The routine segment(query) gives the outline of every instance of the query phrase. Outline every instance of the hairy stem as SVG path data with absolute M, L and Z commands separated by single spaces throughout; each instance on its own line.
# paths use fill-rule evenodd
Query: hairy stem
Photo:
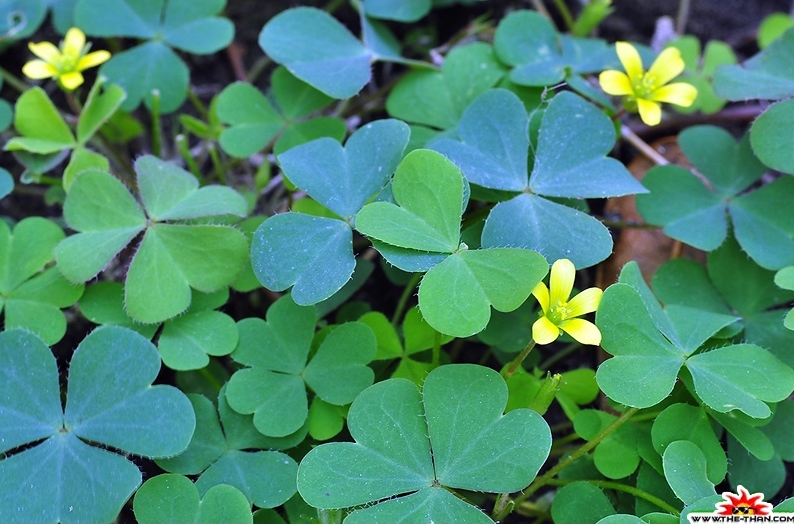
M 391 320 L 392 325 L 396 325 L 402 317 L 407 304 L 408 300 L 413 293 L 421 278 L 422 273 L 414 273 L 406 285 L 398 302 Z
M 680 512 L 674 507 L 658 497 L 645 491 L 639 489 L 635 487 L 617 482 L 601 480 L 584 480 L 588 483 L 600 488 L 611 489 L 628 493 L 637 498 L 645 500 L 655 505 L 661 509 L 677 517 L 680 515 Z M 561 486 L 568 484 L 575 481 L 580 481 L 582 480 L 551 480 L 547 482 L 548 485 Z
M 633 407 L 627 410 L 616 420 L 592 439 L 564 458 L 543 475 L 535 479 L 520 496 L 516 497 L 515 501 L 517 505 L 528 498 L 542 487 L 548 484 L 553 479 L 563 470 L 574 463 L 593 449 L 605 438 L 610 435 L 637 413 L 638 409 Z
M 506 379 L 512 376 L 517 370 L 525 359 L 530 353 L 536 344 L 534 340 L 535 339 L 531 339 L 527 346 L 523 349 L 521 353 L 515 358 L 503 372 L 503 377 Z

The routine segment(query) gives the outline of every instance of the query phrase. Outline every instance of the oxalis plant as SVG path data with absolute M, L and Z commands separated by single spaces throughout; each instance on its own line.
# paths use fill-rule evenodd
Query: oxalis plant
M 689 514 L 751 507 L 769 513 L 792 513 L 794 347 L 794 22 L 781 13 L 761 22 L 754 49 L 680 35 L 653 49 L 638 42 L 590 37 L 614 10 L 609 0 L 591 0 L 571 13 L 564 2 L 532 2 L 537 11 L 459 0 L 358 0 L 292 7 L 258 2 L 245 17 L 224 0 L 0 1 L 1 96 L 0 248 L 0 522 L 451 523 L 685 523 Z M 258 40 L 244 43 L 253 19 Z

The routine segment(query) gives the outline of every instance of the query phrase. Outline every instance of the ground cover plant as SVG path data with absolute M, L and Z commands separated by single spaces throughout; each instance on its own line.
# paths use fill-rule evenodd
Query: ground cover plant
M 426 522 L 685 523 L 690 513 L 726 510 L 793 512 L 794 358 L 794 21 L 782 13 L 760 20 L 753 43 L 740 47 L 685 35 L 687 2 L 682 0 L 678 31 L 657 42 L 595 36 L 616 9 L 609 0 L 522 5 L 464 0 L 357 0 L 258 6 L 255 42 L 241 53 L 244 23 L 229 16 L 233 0 L 0 0 L 0 134 L 0 522 L 197 522 L 320 523 Z

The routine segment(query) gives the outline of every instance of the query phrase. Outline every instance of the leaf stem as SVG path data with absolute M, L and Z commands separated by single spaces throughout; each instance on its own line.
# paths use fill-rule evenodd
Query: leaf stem
M 320 524 L 340 524 L 342 520 L 343 513 L 341 509 L 318 509 L 318 516 Z
M 582 343 L 574 342 L 569 344 L 562 349 L 554 352 L 550 357 L 540 363 L 537 367 L 542 370 L 546 371 L 550 369 L 553 364 L 563 359 L 578 349 L 582 347 Z
M 16 90 L 21 93 L 27 90 L 28 86 L 21 80 L 15 76 L 6 69 L 0 66 L 0 73 L 7 84 Z
M 440 356 L 441 336 L 441 332 L 435 331 L 433 344 L 432 351 L 432 368 L 434 369 L 440 365 Z
M 603 480 L 583 480 L 586 482 L 600 488 L 611 489 L 628 493 L 637 498 L 645 500 L 655 505 L 661 509 L 677 517 L 680 517 L 680 511 L 660 498 L 652 494 L 632 486 L 616 482 Z M 559 486 L 563 486 L 575 481 L 582 481 L 578 479 L 564 479 L 566 480 L 555 479 L 547 482 L 548 485 Z
M 530 353 L 537 343 L 532 338 L 527 345 L 522 351 L 508 366 L 503 372 L 503 377 L 506 379 L 512 376 L 521 365 L 521 364 Z
M 407 304 L 407 302 L 421 279 L 422 273 L 414 273 L 409 280 L 404 289 L 402 295 L 401 295 L 397 304 L 391 320 L 392 325 L 396 326 L 402 316 Z
M 554 0 L 554 4 L 563 20 L 567 31 L 571 31 L 574 25 L 574 20 L 569 9 L 563 0 Z
M 546 485 L 560 472 L 574 463 L 593 449 L 605 438 L 610 435 L 620 427 L 638 412 L 638 408 L 633 407 L 628 409 L 617 419 L 609 426 L 603 430 L 592 439 L 565 457 L 543 475 L 537 478 L 515 499 L 515 503 L 519 504 L 528 498 L 542 487 Z
M 162 158 L 162 129 L 160 115 L 160 91 L 154 88 L 151 93 L 152 97 L 151 102 L 151 116 L 152 120 L 151 125 L 152 139 L 151 137 L 153 155 L 159 158 Z
M 628 221 L 612 220 L 605 218 L 599 218 L 599 219 L 603 225 L 609 228 L 628 229 L 640 229 L 647 230 L 660 229 L 660 226 L 655 225 L 651 224 L 633 221 Z
M 621 125 L 621 136 L 632 145 L 644 156 L 658 165 L 665 165 L 669 164 L 669 161 L 656 151 L 635 133 L 627 125 Z
M 201 179 L 201 172 L 195 160 L 192 156 L 189 149 L 186 136 L 180 133 L 181 134 L 176 135 L 175 140 L 179 151 L 189 170 L 196 178 Z

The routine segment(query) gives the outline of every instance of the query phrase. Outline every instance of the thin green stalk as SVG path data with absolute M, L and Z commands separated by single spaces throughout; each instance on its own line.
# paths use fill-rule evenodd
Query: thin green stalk
M 320 524 L 340 524 L 342 520 L 343 513 L 341 509 L 318 509 L 318 515 Z
M 659 411 L 649 411 L 635 416 L 632 420 L 636 423 L 655 420 L 661 412 Z
M 192 89 L 188 89 L 188 98 L 194 107 L 199 113 L 203 119 L 208 119 L 209 115 L 208 110 L 206 106 L 199 98 Z
M 542 370 L 549 370 L 553 364 L 566 357 L 582 346 L 580 343 L 575 342 L 570 344 L 569 344 L 562 349 L 554 352 L 549 358 L 541 362 L 537 367 Z
M 552 445 L 552 449 L 575 441 L 581 439 L 579 435 L 575 433 L 571 433 L 571 434 L 555 439 Z
M 199 370 L 199 372 L 206 381 L 211 385 L 212 385 L 215 390 L 220 391 L 223 384 L 219 382 L 215 376 L 210 372 L 208 367 L 204 367 Z
M 420 273 L 414 273 L 406 285 L 400 298 L 397 304 L 391 320 L 392 325 L 396 326 L 402 317 L 407 304 L 408 300 L 413 293 L 421 278 L 422 274 Z
M 509 493 L 501 493 L 497 498 L 491 515 L 492 519 L 497 522 L 499 521 L 511 512 L 515 505 L 514 501 L 510 500 Z
M 584 480 L 588 483 L 600 488 L 611 489 L 628 493 L 636 498 L 639 498 L 648 501 L 663 510 L 678 517 L 680 513 L 677 509 L 663 500 L 647 492 L 632 486 L 612 481 L 598 480 Z M 556 479 L 547 482 L 548 485 L 559 486 L 563 486 L 575 481 L 582 481 L 577 479 L 563 480 Z
M 604 218 L 600 218 L 601 223 L 607 227 L 611 228 L 620 229 L 646 229 L 644 230 L 660 229 L 660 226 L 644 223 L 632 221 L 626 221 L 612 220 Z
M 503 372 L 503 377 L 508 378 L 512 376 L 517 370 L 525 359 L 530 353 L 536 344 L 534 340 L 535 339 L 531 339 L 527 346 L 523 349 L 521 353 L 515 358 Z
M 72 111 L 79 117 L 82 111 L 82 106 L 76 96 L 74 91 L 66 91 L 65 96 L 67 103 Z
M 2 67 L 0 67 L 0 73 L 7 84 L 16 90 L 21 93 L 27 90 L 28 86 L 21 80 Z
M 253 84 L 272 62 L 272 61 L 269 57 L 265 55 L 256 60 L 252 66 L 249 70 L 247 76 L 247 81 Z
M 632 407 L 626 411 L 608 427 L 603 430 L 591 440 L 587 442 L 564 458 L 542 476 L 536 478 L 515 500 L 516 505 L 527 499 L 542 487 L 546 485 L 563 470 L 574 463 L 593 449 L 605 438 L 610 435 L 635 415 L 639 409 Z
M 556 7 L 560 14 L 566 27 L 567 31 L 571 31 L 574 25 L 574 20 L 569 9 L 563 0 L 554 0 L 555 7 Z
M 200 179 L 201 175 L 198 165 L 190 153 L 186 136 L 180 133 L 175 138 L 178 149 L 190 172 Z
M 90 141 L 92 145 L 98 149 L 100 153 L 112 160 L 124 171 L 119 174 L 119 178 L 124 180 L 127 183 L 134 186 L 135 172 L 128 156 L 120 154 L 114 146 L 102 134 L 101 129 L 99 133 L 94 135 Z
M 431 364 L 433 369 L 434 369 L 440 365 L 440 356 L 441 336 L 441 332 L 435 331 L 434 338 L 432 350 L 432 360 Z
M 208 143 L 208 149 L 209 155 L 212 163 L 214 172 L 214 176 L 218 182 L 227 183 L 226 176 L 226 172 L 222 163 L 218 152 L 214 144 L 215 143 Z
M 346 0 L 330 0 L 326 6 L 323 9 L 330 14 L 332 14 L 337 10 L 344 4 Z
M 162 131 L 160 109 L 160 92 L 156 89 L 152 90 L 151 114 L 152 138 L 151 137 L 153 155 L 159 158 L 162 158 Z

